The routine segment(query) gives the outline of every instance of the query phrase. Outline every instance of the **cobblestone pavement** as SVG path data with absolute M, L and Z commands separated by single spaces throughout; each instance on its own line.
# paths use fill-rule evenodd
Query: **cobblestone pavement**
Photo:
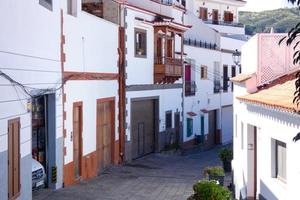
M 110 168 L 106 172 L 99 176 L 88 181 L 84 181 L 77 185 L 55 191 L 45 190 L 34 192 L 33 197 L 34 200 L 115 200 L 183 200 L 192 194 L 192 185 L 200 179 L 202 178 L 202 171 L 206 166 L 221 165 L 217 155 L 218 146 L 217 148 L 207 151 L 201 152 L 196 149 L 186 152 L 182 155 L 168 154 L 152 154 L 134 161 L 130 164 Z

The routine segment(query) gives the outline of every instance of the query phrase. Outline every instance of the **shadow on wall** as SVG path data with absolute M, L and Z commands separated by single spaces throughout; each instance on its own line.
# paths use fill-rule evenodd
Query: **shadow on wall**
M 268 187 L 261 179 L 260 182 L 260 188 L 261 194 L 259 194 L 259 200 L 278 200 L 278 199 Z M 264 196 L 262 195 L 263 193 L 264 195 Z

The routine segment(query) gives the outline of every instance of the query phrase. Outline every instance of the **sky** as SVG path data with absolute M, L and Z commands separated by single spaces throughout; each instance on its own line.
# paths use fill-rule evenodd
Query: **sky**
M 247 2 L 246 6 L 240 9 L 240 10 L 249 11 L 257 11 L 257 12 L 265 10 L 270 10 L 287 7 L 291 7 L 290 3 L 289 5 L 287 1 L 288 0 L 246 0 Z

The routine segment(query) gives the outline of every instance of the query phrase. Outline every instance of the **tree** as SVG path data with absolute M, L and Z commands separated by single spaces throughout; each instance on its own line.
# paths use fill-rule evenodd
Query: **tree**
M 300 23 L 298 23 L 295 27 L 290 30 L 287 37 L 284 37 L 280 42 L 280 44 L 285 41 L 288 46 L 293 46 L 293 47 L 295 51 L 297 47 L 300 43 Z M 294 94 L 294 98 L 293 103 L 297 105 L 297 108 L 299 108 L 300 102 L 300 73 L 299 71 L 296 75 L 296 83 L 295 81 L 296 90 Z M 300 50 L 296 50 L 293 56 L 294 61 L 292 62 L 295 64 L 300 64 Z M 288 0 L 289 3 L 290 1 L 293 5 L 297 5 L 299 8 L 300 10 L 300 0 Z

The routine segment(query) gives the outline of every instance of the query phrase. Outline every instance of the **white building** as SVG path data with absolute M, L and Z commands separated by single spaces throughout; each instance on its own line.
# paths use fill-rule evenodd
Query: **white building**
M 32 158 L 36 159 L 45 167 L 46 173 L 46 183 L 49 188 L 57 188 L 62 187 L 62 175 L 63 145 L 62 122 L 63 116 L 62 112 L 61 69 L 61 51 L 60 47 L 61 39 L 61 18 L 60 5 L 59 1 L 54 1 L 44 0 L 36 1 L 2 0 L 0 4 L 1 27 L 0 38 L 0 155 L 0 198 L 4 200 L 9 199 L 31 199 L 31 188 L 37 183 L 32 183 L 32 178 L 39 177 L 41 172 L 36 172 L 32 175 Z M 57 172 L 56 176 L 52 176 L 53 168 Z
M 187 145 L 195 144 L 195 137 L 197 137 L 199 142 L 208 146 L 212 146 L 216 144 L 226 144 L 232 142 L 233 122 L 232 96 L 233 86 L 229 81 L 229 78 L 234 76 L 240 72 L 240 68 L 232 61 L 232 54 L 236 49 L 240 51 L 241 47 L 245 42 L 244 26 L 238 24 L 237 9 L 245 4 L 245 2 L 239 1 L 206 1 L 204 2 L 195 0 L 186 2 L 186 6 L 187 10 L 185 19 L 186 23 L 193 24 L 193 27 L 185 33 L 184 50 L 186 55 L 185 76 L 184 117 L 184 143 Z M 210 16 L 214 17 L 213 13 L 217 13 L 216 18 L 213 22 Z M 229 14 L 229 19 L 226 18 Z
M 103 9 L 101 2 L 75 0 L 62 3 L 63 15 L 63 28 L 62 32 L 64 39 L 64 43 L 62 47 L 65 58 L 64 62 L 62 63 L 63 77 L 68 80 L 63 88 L 64 102 L 64 125 L 63 129 L 64 137 L 64 185 L 67 186 L 78 182 L 78 180 L 84 180 L 96 176 L 109 166 L 120 162 L 119 123 L 119 92 L 118 78 L 119 68 L 118 61 L 119 57 L 118 53 L 119 43 L 119 25 L 106 20 L 97 11 Z
M 299 195 L 298 183 L 300 167 L 297 154 L 300 147 L 298 143 L 292 140 L 300 131 L 299 115 L 295 111 L 296 107 L 293 102 L 295 87 L 295 71 L 299 70 L 299 66 L 292 63 L 292 57 L 294 50 L 283 45 L 278 47 L 278 41 L 285 35 L 279 34 L 257 34 L 242 48 L 242 64 L 244 72 L 231 80 L 234 82 L 234 155 L 233 166 L 234 176 L 235 194 L 237 199 L 266 199 L 270 200 L 293 199 L 298 199 Z

